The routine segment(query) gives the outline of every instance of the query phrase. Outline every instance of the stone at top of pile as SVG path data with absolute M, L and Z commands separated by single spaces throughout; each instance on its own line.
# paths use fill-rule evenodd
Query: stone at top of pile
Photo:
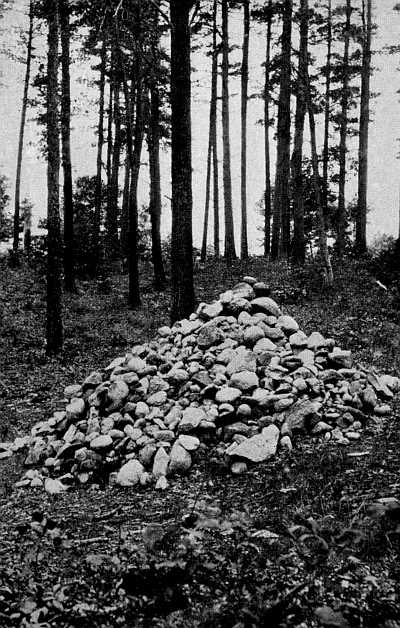
M 200 450 L 206 452 L 211 445 L 228 461 L 233 473 L 243 473 L 249 464 L 265 461 L 276 454 L 278 447 L 291 450 L 295 434 L 335 440 L 339 445 L 358 439 L 365 424 L 390 413 L 388 402 L 400 388 L 398 377 L 380 376 L 363 368 L 354 368 L 351 353 L 336 346 L 333 339 L 325 338 L 316 331 L 307 336 L 292 317 L 283 313 L 271 296 L 268 286 L 252 277 L 245 277 L 242 281 L 211 304 L 201 303 L 195 313 L 171 327 L 161 327 L 154 341 L 135 345 L 129 353 L 114 360 L 103 370 L 93 372 L 79 385 L 68 386 L 64 392 L 68 402 L 65 411 L 58 411 L 48 420 L 37 423 L 28 436 L 0 445 L 0 460 L 18 450 L 27 449 L 26 465 L 31 467 L 17 486 L 44 486 L 49 493 L 57 493 L 74 483 L 86 484 L 108 471 L 112 483 L 124 486 L 155 484 L 156 488 L 166 489 L 170 475 L 188 472 Z

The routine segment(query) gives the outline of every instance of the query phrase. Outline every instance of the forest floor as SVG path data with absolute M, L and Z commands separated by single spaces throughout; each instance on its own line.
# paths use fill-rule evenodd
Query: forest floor
M 165 494 L 150 489 L 124 490 L 102 486 L 76 489 L 52 497 L 41 491 L 14 488 L 23 471 L 21 455 L 0 462 L 0 626 L 71 627 L 154 626 L 200 627 L 283 626 L 352 626 L 393 628 L 400 625 L 400 516 L 382 515 L 373 504 L 377 498 L 400 497 L 400 404 L 398 400 L 380 432 L 366 429 L 361 440 L 347 447 L 303 439 L 289 456 L 280 455 L 236 478 L 230 475 L 222 462 L 211 456 L 200 460 L 187 477 L 174 479 Z M 64 297 L 65 343 L 62 355 L 48 360 L 44 353 L 45 280 L 31 269 L 11 270 L 0 260 L 0 442 L 25 434 L 34 423 L 66 405 L 62 395 L 65 385 L 79 382 L 90 372 L 125 351 L 133 343 L 151 339 L 159 325 L 167 324 L 169 295 L 154 293 L 148 268 L 143 270 L 143 307 L 134 312 L 126 306 L 127 278 L 115 275 L 108 284 L 79 281 L 77 293 Z M 329 293 L 320 289 L 317 275 L 311 269 L 295 272 L 284 264 L 270 264 L 256 258 L 244 264 L 209 263 L 195 275 L 198 300 L 211 300 L 247 273 L 271 284 L 274 296 L 308 333 L 317 330 L 353 351 L 358 362 L 391 374 L 400 374 L 400 313 L 360 263 L 349 262 L 336 271 L 335 286 Z

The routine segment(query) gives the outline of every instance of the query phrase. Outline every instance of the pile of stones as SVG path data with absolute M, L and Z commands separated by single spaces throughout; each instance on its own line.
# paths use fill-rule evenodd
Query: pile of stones
M 161 327 L 154 341 L 136 345 L 125 356 L 116 358 L 106 368 L 91 373 L 82 384 L 69 386 L 63 391 L 68 402 L 64 411 L 58 411 L 49 419 L 36 424 L 29 435 L 0 445 L 0 457 L 5 458 L 16 451 L 27 450 L 25 462 L 29 469 L 18 483 L 19 487 L 43 487 L 50 493 L 59 493 L 72 484 L 87 484 L 108 473 L 110 482 L 121 486 L 154 485 L 158 489 L 166 489 L 170 475 L 188 472 L 199 453 L 217 452 L 224 457 L 234 474 L 244 473 L 251 464 L 264 462 L 275 455 L 278 449 L 292 450 L 294 438 L 310 435 L 319 439 L 332 439 L 342 446 L 358 439 L 367 422 L 379 423 L 391 410 L 388 403 L 400 389 L 400 379 L 354 366 L 351 352 L 337 347 L 333 339 L 325 338 L 316 331 L 307 336 L 292 317 L 284 314 L 270 295 L 268 285 L 246 276 L 241 283 L 220 295 L 218 300 L 210 304 L 202 303 L 189 318 L 178 322 L 172 327 Z

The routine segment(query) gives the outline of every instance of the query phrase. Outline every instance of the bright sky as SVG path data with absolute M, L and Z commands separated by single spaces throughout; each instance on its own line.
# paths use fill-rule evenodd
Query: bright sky
M 400 65 L 399 57 L 379 54 L 373 58 L 378 70 L 372 78 L 372 91 L 381 93 L 373 105 L 374 112 L 370 132 L 369 201 L 372 210 L 369 218 L 368 231 L 369 240 L 380 233 L 397 235 L 399 227 L 399 206 L 400 162 L 395 158 L 399 148 L 397 140 L 400 135 L 400 104 L 397 92 L 400 87 L 400 75 L 397 70 Z M 208 131 L 209 73 L 210 60 L 203 52 L 194 54 L 193 64 L 197 71 L 194 75 L 193 102 L 193 151 L 194 237 L 195 244 L 200 244 L 204 207 L 206 162 Z M 95 128 L 97 112 L 95 103 L 96 93 L 85 81 L 94 77 L 85 64 L 75 63 L 72 69 L 72 83 L 76 113 L 73 119 L 72 151 L 75 176 L 95 173 Z M 24 66 L 3 56 L 0 59 L 1 86 L 0 91 L 0 134 L 1 139 L 0 170 L 8 176 L 13 187 L 14 183 Z M 261 221 L 256 206 L 264 190 L 263 171 L 263 127 L 254 123 L 262 117 L 262 101 L 251 100 L 249 104 L 249 164 L 248 199 L 250 248 L 254 252 L 258 252 L 261 235 L 256 228 Z M 35 205 L 34 214 L 37 218 L 46 214 L 46 165 L 38 147 L 38 130 L 30 112 L 26 131 L 22 181 L 22 197 L 28 196 Z M 231 83 L 232 104 L 231 109 L 232 169 L 235 219 L 239 227 L 240 197 L 240 83 L 236 80 Z M 378 32 L 373 43 L 375 49 L 399 42 L 400 26 L 400 15 L 393 11 L 394 0 L 373 0 L 375 21 L 378 25 Z M 2 46 L 15 48 L 18 37 L 15 28 L 27 26 L 26 0 L 15 0 L 13 8 L 3 20 Z M 253 31 L 250 44 L 250 56 L 252 91 L 260 90 L 265 45 L 263 39 Z M 164 206 L 163 233 L 168 233 L 170 222 L 169 195 L 169 160 L 166 152 L 162 158 Z M 241 15 L 237 14 L 231 17 L 232 38 L 241 43 Z M 140 193 L 143 204 L 147 201 L 147 169 L 143 168 Z M 346 197 L 351 201 L 356 191 L 356 183 L 349 174 Z M 37 39 L 37 49 L 43 50 L 43 39 Z M 271 157 L 274 166 L 275 149 L 273 145 Z M 357 146 L 353 144 L 351 150 L 356 150 Z M 148 160 L 144 153 L 143 162 Z

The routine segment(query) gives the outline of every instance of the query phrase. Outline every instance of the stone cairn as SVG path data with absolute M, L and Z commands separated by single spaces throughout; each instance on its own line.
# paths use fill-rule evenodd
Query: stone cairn
M 158 489 L 167 489 L 169 476 L 188 472 L 199 451 L 212 449 L 225 458 L 234 474 L 244 473 L 250 465 L 265 461 L 274 456 L 279 448 L 291 451 L 293 435 L 307 435 L 324 440 L 331 439 L 341 445 L 357 440 L 367 422 L 378 423 L 392 411 L 388 403 L 400 389 L 400 379 L 387 375 L 380 376 L 361 367 L 354 367 L 351 352 L 337 347 L 333 339 L 327 339 L 316 331 L 307 336 L 292 317 L 284 314 L 272 298 L 268 287 L 251 276 L 246 278 L 211 304 L 201 303 L 196 313 L 170 327 L 161 327 L 155 340 L 134 346 L 125 356 L 116 358 L 104 370 L 92 372 L 81 385 L 70 385 L 63 391 L 68 403 L 64 411 L 58 411 L 48 420 L 37 423 L 29 435 L 0 445 L 0 459 L 9 457 L 16 451 L 27 449 L 25 464 L 30 468 L 16 485 L 20 487 L 44 487 L 48 493 L 59 493 L 72 484 L 86 484 L 109 472 L 109 483 L 122 486 L 153 485 Z

